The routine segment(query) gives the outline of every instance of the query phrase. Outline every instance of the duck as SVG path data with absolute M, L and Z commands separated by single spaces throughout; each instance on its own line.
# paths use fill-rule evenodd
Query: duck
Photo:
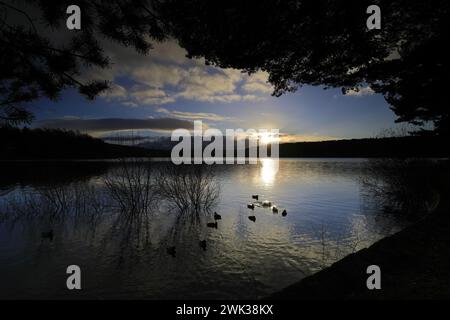
M 42 239 L 50 239 L 48 240 L 52 241 L 54 236 L 53 231 L 54 230 L 51 230 L 47 232 L 42 232 L 41 235 Z
M 212 223 L 207 223 L 207 227 L 213 228 L 217 229 L 218 227 L 218 223 L 216 222 L 210 222 Z
M 215 211 L 214 214 L 214 219 L 217 220 L 221 220 L 221 215 L 216 213 Z
M 249 219 L 250 220 L 254 222 L 256 222 L 256 217 L 254 216 L 250 216 L 248 217 Z
M 272 206 L 272 202 L 271 202 L 267 200 L 265 200 L 265 202 L 264 200 L 262 204 L 263 206 L 264 207 L 268 207 Z
M 206 240 L 201 240 L 199 243 L 200 247 L 205 251 L 206 251 Z
M 282 212 L 282 215 L 283 217 L 287 215 L 287 212 L 285 208 Z
M 174 246 L 173 246 L 166 248 L 166 250 L 167 254 L 171 255 L 173 257 L 177 256 L 176 255 L 176 247 Z
M 275 206 L 272 207 L 272 212 L 274 213 L 278 213 L 278 208 Z
M 258 200 L 259 199 L 259 195 L 252 195 L 252 199 Z
M 246 206 L 250 209 L 254 210 L 255 206 L 254 204 L 249 204 Z

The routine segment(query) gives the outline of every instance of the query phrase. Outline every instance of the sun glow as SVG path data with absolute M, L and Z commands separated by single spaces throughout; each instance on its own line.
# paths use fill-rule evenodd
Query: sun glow
M 266 133 L 259 133 L 259 141 L 264 144 L 269 144 L 277 142 L 279 142 L 279 138 L 275 137 L 272 133 L 264 132 Z

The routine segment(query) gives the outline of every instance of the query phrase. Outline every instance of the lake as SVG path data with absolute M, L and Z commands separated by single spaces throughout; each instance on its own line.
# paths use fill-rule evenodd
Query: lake
M 133 167 L 133 163 L 127 165 L 116 161 L 93 161 L 58 163 L 35 163 L 31 162 L 2 164 L 0 186 L 0 299 L 26 298 L 35 299 L 55 298 L 68 299 L 85 298 L 94 299 L 252 299 L 264 297 L 320 270 L 347 255 L 370 245 L 376 241 L 406 227 L 410 222 L 386 211 L 372 199 L 361 180 L 366 174 L 367 159 L 328 159 L 280 159 L 278 171 L 272 159 L 263 159 L 256 165 L 216 165 L 209 168 L 213 175 L 207 177 L 217 186 L 217 196 L 207 207 L 194 214 L 179 211 L 162 193 L 159 198 L 150 202 L 143 215 L 139 210 L 124 214 L 117 204 L 111 182 L 124 175 L 123 166 Z M 73 264 L 81 266 L 83 291 L 70 291 L 66 289 L 66 267 Z M 168 172 L 178 172 L 166 161 L 149 161 L 150 167 L 164 166 Z M 278 207 L 278 213 L 261 204 L 265 199 Z M 138 190 L 126 196 L 144 197 L 146 191 Z M 214 220 L 213 211 L 221 215 L 221 220 Z M 217 221 L 217 228 L 206 225 Z M 252 203 L 256 206 L 253 210 L 246 206 Z M 252 195 L 258 195 L 258 200 L 252 199 Z M 254 222 L 248 216 L 255 216 Z

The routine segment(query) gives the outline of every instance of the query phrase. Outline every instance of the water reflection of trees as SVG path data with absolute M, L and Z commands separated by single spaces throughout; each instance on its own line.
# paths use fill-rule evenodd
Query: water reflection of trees
M 154 173 L 151 167 L 151 163 L 138 160 L 132 163 L 123 162 L 122 166 L 116 168 L 107 174 L 104 178 L 104 183 L 115 206 L 119 208 L 122 213 L 126 214 L 135 215 L 151 213 L 155 208 L 159 193 L 157 192 Z
M 48 228 L 70 222 L 75 226 L 84 223 L 92 227 L 96 227 L 103 215 L 106 204 L 103 197 L 98 197 L 98 190 L 93 185 L 81 182 L 75 182 L 65 185 L 41 186 L 34 189 L 27 188 L 13 194 L 3 201 L 1 212 L 1 221 L 8 223 L 10 227 L 14 227 L 18 223 L 25 225 L 30 225 L 38 223 L 41 227 Z
M 19 189 L 0 199 L 0 221 L 12 228 L 21 223 L 23 227 L 37 229 L 43 232 L 54 229 L 58 233 L 73 227 L 73 231 L 82 230 L 91 234 L 84 237 L 94 239 L 96 234 L 102 238 L 95 238 L 106 245 L 112 243 L 120 249 L 119 256 L 123 255 L 125 251 L 131 251 L 151 245 L 153 239 L 158 238 L 157 244 L 173 243 L 182 234 L 197 234 L 199 227 L 206 225 L 202 222 L 209 214 L 219 196 L 219 189 L 211 168 L 204 166 L 174 166 L 170 164 L 153 164 L 143 161 L 122 162 L 124 163 L 113 168 L 103 177 L 90 181 Z M 173 216 L 169 225 L 164 228 L 152 225 L 156 214 L 164 216 L 169 213 Z
M 217 203 L 220 193 L 220 188 L 218 184 L 212 167 L 204 165 L 173 166 L 169 164 L 164 164 L 159 167 L 157 181 L 159 192 L 170 212 L 175 212 L 174 218 L 169 225 L 168 230 L 160 242 L 168 246 L 178 243 L 187 243 L 197 246 L 199 240 L 205 240 L 206 234 L 206 224 L 211 215 L 212 210 Z
M 439 202 L 441 197 L 441 182 L 447 174 L 448 166 L 447 162 L 422 159 L 370 159 L 365 169 L 366 171 L 362 179 L 363 194 L 367 199 L 372 199 L 387 212 L 405 213 L 409 215 L 419 216 L 433 211 Z
M 59 184 L 69 184 L 75 182 L 86 182 L 94 177 L 103 175 L 117 163 L 110 161 L 37 161 L 25 162 L 3 162 L 0 168 L 0 190 L 7 190 L 19 185 L 23 187 L 29 186 L 40 187 L 53 186 Z
M 159 169 L 157 179 L 158 189 L 162 197 L 177 208 L 181 214 L 190 214 L 197 218 L 201 212 L 208 212 L 218 199 L 219 193 L 219 187 L 214 178 L 213 170 L 210 166 L 202 165 L 174 166 L 170 165 L 162 165 Z

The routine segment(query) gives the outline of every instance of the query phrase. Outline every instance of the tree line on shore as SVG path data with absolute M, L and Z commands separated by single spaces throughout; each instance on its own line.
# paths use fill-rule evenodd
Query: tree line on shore
M 11 127 L 0 127 L 0 160 L 71 159 L 89 159 L 137 157 L 170 157 L 171 149 L 161 150 L 132 146 L 119 145 L 107 143 L 101 139 L 77 132 L 60 129 L 35 129 Z M 403 137 L 394 137 L 340 140 L 313 142 L 280 143 L 279 150 L 280 157 L 448 157 L 448 151 L 445 137 L 439 136 L 407 136 Z

